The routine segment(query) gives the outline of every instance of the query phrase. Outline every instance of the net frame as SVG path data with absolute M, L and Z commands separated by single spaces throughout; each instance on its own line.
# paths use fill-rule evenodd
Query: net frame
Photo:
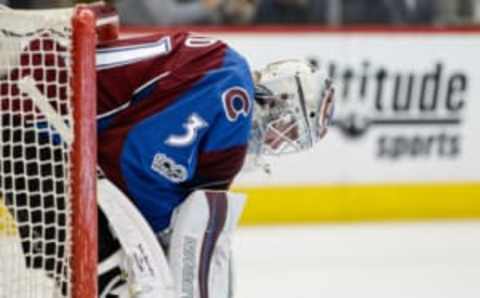
M 72 243 L 73 247 L 72 280 L 72 290 L 73 298 L 89 297 L 93 298 L 97 296 L 97 235 L 96 170 L 97 139 L 96 134 L 96 67 L 95 63 L 96 35 L 96 14 L 85 6 L 78 6 L 75 11 L 72 21 L 73 33 L 73 45 L 72 50 L 74 79 L 72 83 L 73 95 L 74 123 L 74 139 L 72 151 L 73 166 L 72 171 L 72 206 L 73 226 Z
M 7 13 L 20 17 L 31 14 L 31 23 L 24 28 L 25 32 L 34 32 L 36 24 L 35 20 L 48 18 L 55 19 L 59 23 L 69 22 L 72 28 L 70 53 L 71 61 L 69 66 L 72 75 L 67 83 L 70 87 L 71 106 L 73 117 L 71 132 L 73 137 L 73 142 L 69 144 L 70 176 L 70 211 L 71 217 L 66 221 L 70 227 L 66 242 L 69 246 L 67 250 L 70 270 L 69 280 L 70 288 L 68 297 L 79 298 L 92 298 L 97 296 L 97 277 L 96 273 L 97 259 L 97 222 L 96 189 L 96 77 L 95 63 L 96 29 L 97 20 L 94 11 L 87 6 L 81 5 L 73 9 L 40 11 L 36 13 L 25 11 L 8 10 Z M 22 51 L 22 45 L 18 49 Z

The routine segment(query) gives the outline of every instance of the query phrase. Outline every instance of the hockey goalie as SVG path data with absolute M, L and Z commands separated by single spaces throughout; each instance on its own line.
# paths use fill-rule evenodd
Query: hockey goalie
M 307 63 L 299 60 L 285 60 L 272 63 L 257 71 L 252 71 L 244 57 L 220 40 L 184 32 L 163 32 L 141 37 L 103 41 L 97 47 L 97 90 L 99 241 L 99 297 L 178 298 L 231 298 L 234 294 L 234 270 L 232 264 L 232 238 L 245 203 L 245 196 L 228 190 L 247 159 L 257 162 L 263 155 L 278 155 L 298 152 L 309 149 L 325 136 L 333 112 L 334 92 L 331 82 Z M 37 89 L 47 98 L 51 95 L 43 72 L 21 69 L 11 70 L 10 77 L 22 83 L 27 78 L 34 81 Z M 3 135 L 2 139 L 22 138 L 23 142 L 41 142 L 46 138 L 57 138 L 60 143 L 64 137 L 59 131 L 42 130 L 42 134 Z M 28 204 L 28 198 L 12 198 L 24 195 L 15 185 L 1 185 L 7 208 L 13 204 Z M 49 54 L 48 48 L 61 47 L 59 43 L 31 41 L 25 48 L 40 48 Z M 22 243 L 28 266 L 35 267 L 39 261 L 29 257 L 32 245 L 25 236 Z M 62 63 L 62 57 L 47 54 L 37 58 L 45 65 Z M 18 121 L 17 125 L 43 125 L 39 122 L 10 118 L 1 121 Z M 61 271 L 63 265 L 52 260 L 50 267 Z M 42 237 L 64 237 L 57 230 Z M 5 98 L 7 88 L 2 81 L 0 99 Z M 11 214 L 18 221 L 27 220 L 23 214 Z M 3 110 L 16 108 L 0 100 Z M 14 152 L 16 148 L 2 149 L 2 154 Z M 47 74 L 62 79 L 63 72 Z M 44 151 L 47 155 L 56 154 L 61 159 L 61 153 Z M 22 237 L 33 231 L 19 231 Z M 19 66 L 28 57 L 20 57 Z M 24 104 L 21 109 L 34 109 Z
M 122 247 L 136 246 L 121 243 L 124 234 L 127 242 L 132 236 L 120 231 L 130 211 L 119 217 L 119 221 L 111 220 L 110 209 L 102 206 L 107 199 L 112 209 L 118 208 L 118 198 L 125 197 L 125 203 L 132 202 L 157 237 L 168 257 L 169 266 L 175 285 L 172 297 L 207 297 L 222 298 L 233 297 L 232 236 L 243 209 L 244 195 L 227 192 L 233 180 L 242 167 L 247 155 L 278 154 L 301 151 L 310 148 L 325 135 L 327 124 L 332 112 L 333 90 L 328 80 L 318 78 L 314 69 L 306 63 L 295 60 L 276 62 L 257 72 L 252 72 L 243 56 L 219 40 L 180 32 L 109 42 L 99 46 L 97 54 L 98 80 L 98 129 L 99 163 L 106 179 L 99 182 L 100 206 L 106 218 L 99 221 L 104 228 L 108 221 L 120 244 L 112 247 L 113 241 L 100 242 L 100 258 L 105 264 Z M 116 285 L 112 284 L 122 271 L 140 271 L 127 256 L 127 265 L 116 267 L 100 266 L 100 283 L 104 291 L 114 291 Z M 150 296 L 148 290 L 158 286 L 140 278 L 134 273 L 128 289 L 140 292 L 140 297 L 158 297 L 157 290 Z

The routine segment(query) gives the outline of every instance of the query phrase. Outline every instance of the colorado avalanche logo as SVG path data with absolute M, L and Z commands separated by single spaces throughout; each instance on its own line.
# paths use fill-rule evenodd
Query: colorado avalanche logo
M 247 118 L 251 109 L 251 101 L 250 103 L 248 92 L 244 89 L 240 87 L 232 87 L 224 92 L 222 95 L 222 100 L 224 109 L 228 120 L 232 122 L 236 121 L 242 115 Z

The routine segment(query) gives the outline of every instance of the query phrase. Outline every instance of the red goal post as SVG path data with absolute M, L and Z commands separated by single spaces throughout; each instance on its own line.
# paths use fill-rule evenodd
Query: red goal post
M 95 48 L 96 46 L 95 15 L 89 8 L 80 7 L 75 12 L 72 22 L 73 34 L 72 41 L 73 71 L 74 77 L 72 82 L 73 94 L 73 116 L 77 120 L 74 124 L 74 140 L 72 146 L 72 216 L 73 228 L 72 243 L 73 247 L 72 264 L 72 298 L 97 297 L 97 240 L 96 170 L 96 92 Z
M 118 17 L 112 9 L 100 2 L 92 5 L 80 5 L 71 9 L 32 11 L 20 11 L 0 8 L 0 264 L 0 297 L 57 297 L 92 298 L 97 296 L 97 216 L 96 193 L 96 90 L 95 49 L 98 40 L 115 39 L 118 35 Z

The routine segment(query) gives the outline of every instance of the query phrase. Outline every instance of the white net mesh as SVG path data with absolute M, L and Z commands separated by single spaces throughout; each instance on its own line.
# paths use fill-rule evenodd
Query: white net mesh
M 0 280 L 0 298 L 22 297 L 70 297 L 71 290 L 70 247 L 70 174 L 70 144 L 63 136 L 59 126 L 72 127 L 71 89 L 70 84 L 72 78 L 70 40 L 71 35 L 70 10 L 61 12 L 22 12 L 0 9 Z M 18 83 L 21 78 L 27 78 L 23 85 Z

